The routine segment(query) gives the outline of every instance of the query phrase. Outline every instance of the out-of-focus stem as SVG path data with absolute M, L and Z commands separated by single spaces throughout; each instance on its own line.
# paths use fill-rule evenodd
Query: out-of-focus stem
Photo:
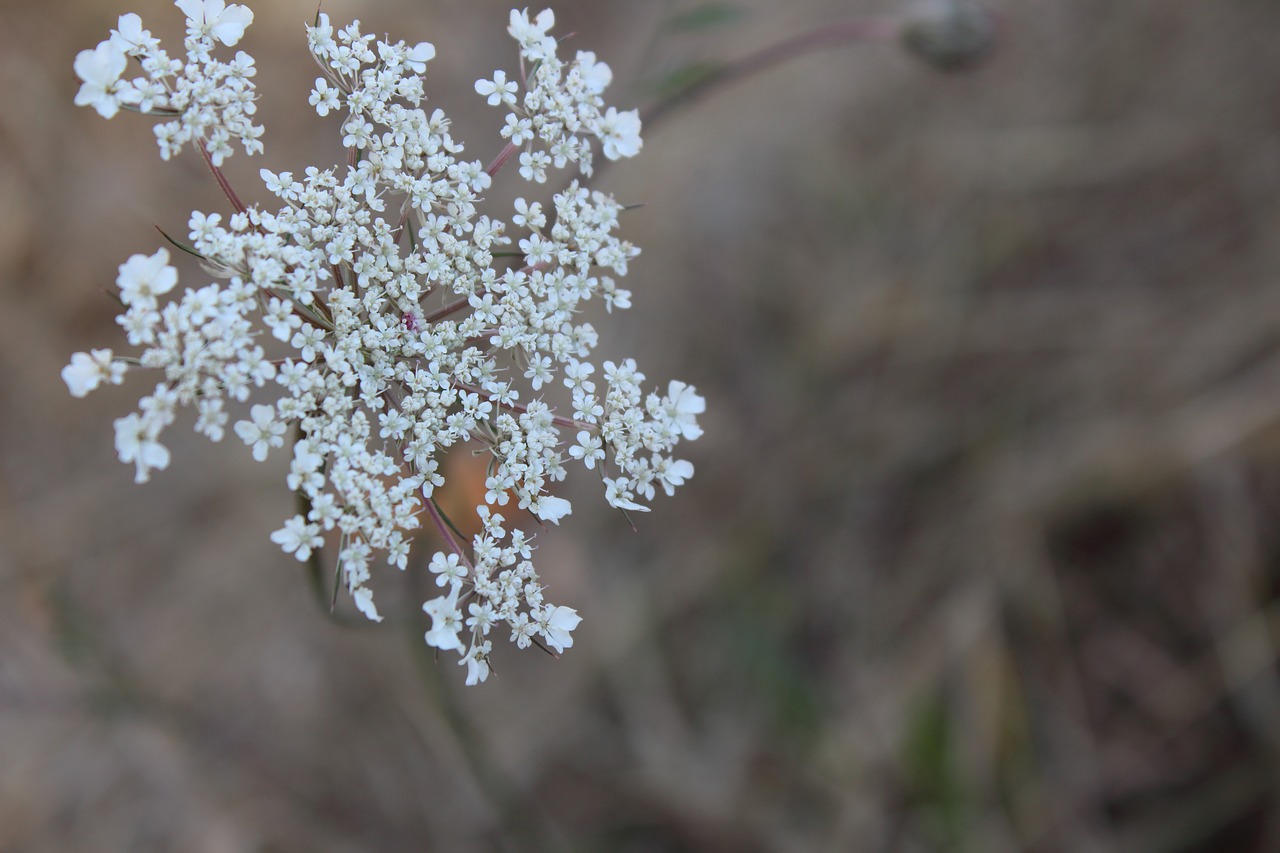
M 716 89 L 741 80 L 785 62 L 824 48 L 836 47 L 855 42 L 883 42 L 897 39 L 902 22 L 896 18 L 858 18 L 826 24 L 771 45 L 734 62 L 715 69 L 676 93 L 641 110 L 642 123 L 648 128 L 674 110 Z

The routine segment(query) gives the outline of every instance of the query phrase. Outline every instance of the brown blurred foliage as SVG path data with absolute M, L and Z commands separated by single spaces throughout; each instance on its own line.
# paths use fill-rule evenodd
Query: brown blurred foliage
M 292 510 L 280 456 L 261 466 L 232 440 L 214 447 L 175 426 L 172 468 L 142 488 L 112 456 L 111 425 L 147 388 L 143 378 L 72 401 L 57 375 L 73 350 L 123 343 L 107 292 L 123 259 L 160 244 L 152 225 L 181 233 L 190 209 L 223 209 L 196 155 L 160 164 L 145 119 L 75 110 L 72 59 L 130 10 L 173 45 L 182 24 L 166 3 L 6 0 L 0 11 L 0 819 L 0 851 L 1157 851 L 1280 850 L 1280 694 L 1275 675 L 1280 586 L 1280 108 L 1280 6 L 1260 0 L 992 1 L 1004 13 L 1002 40 L 989 62 L 965 75 L 938 75 L 889 43 L 817 53 L 688 105 L 648 132 L 642 157 L 609 170 L 602 185 L 633 203 L 626 234 L 645 249 L 629 280 L 637 307 L 598 320 L 609 357 L 635 355 L 653 382 L 683 377 L 708 397 L 705 437 L 688 449 L 698 475 L 632 531 L 578 478 L 574 516 L 540 539 L 540 566 L 556 597 L 587 617 L 564 659 L 500 649 L 490 684 L 463 690 L 463 671 L 422 644 L 421 572 L 375 577 L 387 623 L 351 630 L 315 604 L 301 568 L 266 538 Z M 614 65 L 613 103 L 647 104 L 655 82 L 695 60 L 730 58 L 839 16 L 897 12 L 891 0 L 737 0 L 733 25 L 677 34 L 659 25 L 691 2 L 557 3 L 558 29 Z M 503 31 L 507 6 L 488 0 L 342 0 L 323 4 L 335 20 L 438 45 L 429 88 L 479 158 L 495 154 L 499 116 L 481 109 L 470 82 L 515 61 Z M 303 107 L 311 77 L 301 29 L 315 3 L 263 2 L 243 47 L 258 58 L 267 155 L 229 161 L 230 178 L 251 187 L 259 167 L 296 170 L 340 157 L 333 128 Z

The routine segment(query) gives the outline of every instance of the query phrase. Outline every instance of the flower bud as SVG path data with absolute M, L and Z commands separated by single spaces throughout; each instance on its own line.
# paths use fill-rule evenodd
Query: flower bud
M 948 71 L 966 70 L 977 65 L 991 52 L 997 36 L 997 19 L 993 14 L 966 0 L 923 0 L 906 16 L 900 34 L 902 44 L 910 53 L 939 70 Z

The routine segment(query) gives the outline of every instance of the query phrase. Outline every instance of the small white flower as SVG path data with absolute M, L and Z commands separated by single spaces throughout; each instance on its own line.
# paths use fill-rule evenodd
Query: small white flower
M 434 45 L 428 42 L 420 42 L 407 52 L 405 64 L 418 75 L 426 72 L 426 64 L 436 56 L 436 50 Z
M 104 41 L 92 50 L 83 50 L 78 53 L 74 63 L 75 74 L 83 81 L 74 101 L 77 106 L 91 106 L 104 118 L 111 118 L 118 112 L 121 100 L 118 93 L 120 78 L 127 66 L 126 53 L 112 41 Z
M 665 492 L 669 496 L 673 495 L 675 488 L 684 484 L 688 478 L 693 477 L 694 469 L 693 464 L 685 460 L 664 460 L 659 464 L 657 472 Z
M 562 518 L 572 513 L 572 503 L 566 499 L 543 494 L 538 499 L 535 505 L 531 508 L 539 519 L 553 523 L 558 524 Z
M 487 97 L 488 105 L 495 106 L 503 102 L 513 106 L 518 86 L 516 82 L 507 80 L 505 71 L 497 70 L 491 80 L 482 79 L 475 82 L 475 88 L 476 93 Z
M 319 534 L 319 526 L 313 523 L 308 523 L 300 514 L 286 520 L 284 527 L 272 533 L 270 539 L 280 545 L 284 553 L 293 554 L 300 561 L 306 561 L 310 556 L 313 549 L 320 548 L 323 544 L 323 539 Z
M 250 412 L 251 420 L 242 420 L 237 422 L 234 427 L 236 434 L 248 445 L 252 446 L 252 453 L 255 461 L 265 461 L 269 448 L 282 446 L 286 426 L 277 420 L 275 409 L 271 406 L 258 404 L 252 407 Z
M 537 621 L 539 632 L 544 638 L 549 646 L 559 654 L 574 644 L 571 632 L 583 621 L 576 611 L 569 607 L 546 604 L 540 612 Z
M 111 34 L 111 42 L 124 52 L 135 51 L 143 55 L 159 46 L 159 40 L 153 37 L 149 31 L 143 28 L 140 17 L 134 13 L 127 13 L 118 18 L 118 26 Z
M 157 304 L 156 297 L 170 292 L 179 280 L 176 269 L 169 265 L 169 251 L 163 247 L 151 256 L 135 254 L 119 267 L 119 274 L 117 278 L 121 301 L 127 306 L 137 305 L 147 308 L 155 308 Z
M 470 686 L 484 682 L 487 678 L 490 672 L 488 656 L 492 648 L 491 641 L 486 640 L 478 644 L 473 643 L 463 659 L 459 661 L 459 666 L 464 664 L 468 667 L 465 685 Z
M 670 402 L 670 412 L 685 440 L 695 440 L 702 435 L 702 430 L 697 423 L 697 416 L 704 413 L 706 408 L 705 399 L 696 393 L 694 387 L 673 379 L 669 384 L 668 395 Z
M 526 59 L 541 59 L 555 54 L 555 39 L 547 35 L 547 31 L 554 25 L 554 12 L 549 8 L 538 13 L 535 20 L 530 22 L 527 9 L 522 11 L 511 10 L 508 31 L 513 38 L 522 45 Z
M 425 635 L 426 644 L 444 651 L 455 650 L 461 653 L 464 649 L 458 633 L 463 629 L 463 615 L 457 607 L 457 589 L 453 588 L 448 596 L 441 596 L 424 603 L 423 609 L 432 619 L 432 628 Z
M 646 512 L 650 511 L 649 507 L 638 504 L 630 499 L 631 493 L 626 483 L 622 479 L 605 478 L 604 482 L 606 486 L 606 500 L 609 505 L 615 508 L 624 510 Z
M 370 621 L 379 622 L 383 621 L 383 617 L 378 612 L 374 603 L 372 590 L 365 586 L 354 588 L 351 593 L 353 601 L 358 610 Z
M 151 470 L 162 470 L 168 467 L 170 456 L 168 449 L 155 440 L 156 436 L 151 425 L 136 413 L 115 421 L 115 445 L 120 461 L 127 464 L 133 461 L 136 465 L 135 483 L 143 483 L 149 480 Z
M 612 80 L 612 71 L 606 63 L 598 61 L 594 52 L 586 51 L 579 51 L 576 58 L 579 72 L 588 91 L 594 94 L 601 94 L 608 87 Z
M 454 553 L 446 555 L 442 552 L 437 552 L 429 565 L 429 569 L 433 574 L 437 574 L 436 585 L 442 587 L 448 585 L 455 589 L 459 587 L 462 581 L 467 575 L 467 567 L 461 564 L 458 555 Z
M 175 4 L 187 17 L 189 30 L 194 36 L 211 38 L 227 46 L 233 46 L 242 38 L 246 29 L 253 22 L 253 12 L 245 6 L 234 4 L 227 6 L 223 0 L 176 0 Z
M 612 160 L 636 156 L 642 147 L 641 124 L 638 109 L 619 113 L 614 107 L 609 107 L 600 122 L 599 133 L 603 142 L 603 151 L 606 157 Z
M 327 116 L 330 111 L 339 109 L 341 92 L 336 87 L 332 86 L 324 78 L 317 78 L 312 92 L 309 98 L 309 103 L 316 108 L 317 115 Z
M 126 369 L 125 363 L 113 360 L 113 353 L 111 349 L 94 349 L 87 354 L 83 352 L 74 353 L 70 363 L 62 369 L 61 376 L 73 396 L 82 398 L 104 381 L 121 385 Z

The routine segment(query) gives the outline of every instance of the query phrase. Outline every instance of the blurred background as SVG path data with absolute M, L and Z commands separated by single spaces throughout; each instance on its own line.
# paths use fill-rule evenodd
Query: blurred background
M 1280 411 L 1280 5 L 1259 0 L 992 0 L 1004 14 L 1002 41 L 987 63 L 965 74 L 939 74 L 891 42 L 818 52 L 692 102 L 647 129 L 642 156 L 604 172 L 598 185 L 635 204 L 623 232 L 645 249 L 628 279 L 635 309 L 598 317 L 602 358 L 634 355 L 654 385 L 681 377 L 707 396 L 706 436 L 686 449 L 698 475 L 631 528 L 604 505 L 590 476 L 571 476 L 574 516 L 540 538 L 539 565 L 553 597 L 586 617 L 562 660 L 496 643 L 495 677 L 471 690 L 449 654 L 436 663 L 422 641 L 422 570 L 374 576 L 385 623 L 352 629 L 317 606 L 302 567 L 267 539 L 293 509 L 283 454 L 257 465 L 236 440 L 210 446 L 182 421 L 168 433 L 174 464 L 144 487 L 114 458 L 111 424 L 151 388 L 144 376 L 74 401 L 57 375 L 74 350 L 125 346 L 108 293 L 119 262 L 162 245 L 153 225 L 182 234 L 190 210 L 226 210 L 197 155 L 159 163 L 147 119 L 74 108 L 73 58 L 132 10 L 176 51 L 182 16 L 164 1 L 6 0 L 0 10 L 0 766 L 1 851 L 1135 851 L 1279 851 Z M 692 63 L 731 60 L 826 22 L 903 12 L 892 0 L 732 0 L 733 12 L 689 17 L 695 1 L 594 2 L 558 2 L 556 31 L 613 65 L 612 104 L 642 107 Z M 516 64 L 497 0 L 325 0 L 334 22 L 438 46 L 428 90 L 479 160 L 496 154 L 501 115 L 472 93 L 472 81 Z M 228 176 L 252 202 L 259 167 L 296 170 L 340 159 L 335 126 L 304 107 L 314 75 L 301 30 L 315 2 L 261 1 L 243 48 L 257 57 L 267 154 L 229 160 Z

